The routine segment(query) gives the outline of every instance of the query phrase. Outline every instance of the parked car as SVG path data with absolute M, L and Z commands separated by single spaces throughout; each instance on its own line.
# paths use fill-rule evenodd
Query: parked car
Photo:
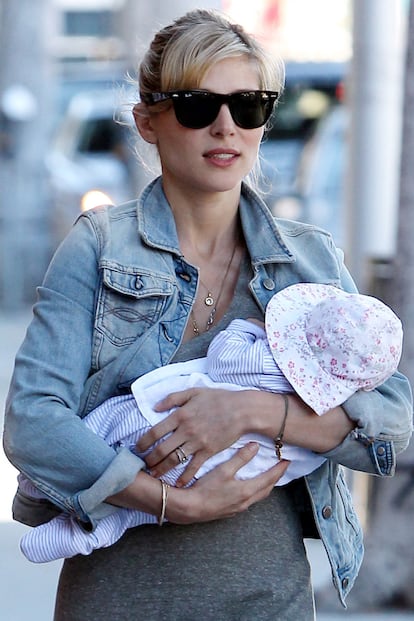
M 346 163 L 348 122 L 348 111 L 344 105 L 337 105 L 330 110 L 326 117 L 320 120 L 314 134 L 304 147 L 299 162 L 297 175 L 292 190 L 277 200 L 273 207 L 273 214 L 288 217 L 317 225 L 331 232 L 337 245 L 346 248 L 345 193 Z
M 52 210 L 52 226 L 56 243 L 62 239 L 81 211 L 103 203 L 112 204 L 126 201 L 136 197 L 138 186 L 136 171 L 139 165 L 133 153 L 133 127 L 131 107 L 124 109 L 118 100 L 119 93 L 113 89 L 102 89 L 94 91 L 79 93 L 72 98 L 61 123 L 57 130 L 46 160 Z
M 265 200 L 272 209 L 278 198 L 292 191 L 297 174 L 302 149 L 313 133 L 319 122 L 342 98 L 347 72 L 347 64 L 338 62 L 288 62 L 286 66 L 286 85 L 271 120 L 272 126 L 261 145 L 260 154 L 262 173 L 261 189 Z

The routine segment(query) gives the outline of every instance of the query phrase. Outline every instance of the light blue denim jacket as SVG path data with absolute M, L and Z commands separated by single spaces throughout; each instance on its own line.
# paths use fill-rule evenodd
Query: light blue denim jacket
M 83 214 L 57 252 L 39 289 L 32 322 L 18 354 L 6 406 L 4 448 L 9 460 L 54 502 L 33 503 L 19 493 L 14 502 L 14 518 L 34 526 L 53 515 L 52 506 L 68 511 L 92 529 L 99 518 L 115 510 L 104 499 L 129 485 L 145 463 L 125 449 L 114 450 L 84 426 L 80 419 L 107 398 L 127 391 L 135 378 L 155 368 L 169 363 L 180 345 L 197 287 L 197 269 L 186 262 L 180 251 L 173 217 L 158 178 L 145 189 L 139 200 L 115 207 L 102 208 Z M 398 373 L 375 391 L 355 393 L 343 406 L 357 427 L 339 446 L 327 454 L 328 461 L 306 479 L 317 527 L 332 565 L 333 579 L 342 601 L 351 588 L 361 563 L 363 548 L 361 532 L 339 464 L 382 476 L 394 474 L 395 454 L 406 448 L 412 431 L 411 391 L 407 379 Z M 296 282 L 313 282 L 331 284 L 352 292 L 356 288 L 329 234 L 314 227 L 296 222 L 275 220 L 260 199 L 244 185 L 240 206 L 240 218 L 254 274 L 249 288 L 263 311 L 274 293 Z

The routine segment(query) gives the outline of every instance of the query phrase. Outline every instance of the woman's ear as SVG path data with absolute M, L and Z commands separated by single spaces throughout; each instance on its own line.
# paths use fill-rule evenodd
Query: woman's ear
M 151 120 L 151 116 L 148 112 L 146 105 L 142 103 L 136 103 L 133 108 L 133 114 L 135 123 L 138 131 L 142 138 L 147 142 L 155 145 L 157 141 L 155 132 L 152 126 Z

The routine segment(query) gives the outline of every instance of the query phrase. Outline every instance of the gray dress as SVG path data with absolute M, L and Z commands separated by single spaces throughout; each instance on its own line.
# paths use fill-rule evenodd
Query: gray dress
M 275 488 L 268 498 L 233 518 L 206 523 L 182 526 L 167 523 L 163 527 L 147 525 L 128 530 L 119 542 L 109 548 L 97 550 L 89 556 L 77 556 L 64 562 L 59 582 L 54 621 L 268 621 L 314 621 L 314 608 L 309 565 L 304 547 L 302 525 L 296 496 L 304 490 L 295 484 Z M 175 357 L 175 362 L 205 355 L 211 337 L 236 317 L 262 319 L 261 312 L 248 292 L 247 284 L 251 277 L 249 262 L 244 260 L 233 302 L 223 319 L 208 332 L 182 346 Z

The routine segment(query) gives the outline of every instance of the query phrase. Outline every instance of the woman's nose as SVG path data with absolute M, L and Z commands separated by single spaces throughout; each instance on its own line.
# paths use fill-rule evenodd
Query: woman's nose
M 211 125 L 211 132 L 215 135 L 228 135 L 234 133 L 235 129 L 235 124 L 230 111 L 228 104 L 223 103 L 220 108 L 219 112 L 216 118 Z

